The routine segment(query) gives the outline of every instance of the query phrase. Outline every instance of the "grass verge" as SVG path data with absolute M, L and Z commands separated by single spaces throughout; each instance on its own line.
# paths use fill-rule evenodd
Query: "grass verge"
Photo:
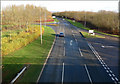
M 90 28 L 84 27 L 81 23 L 77 22 L 73 22 L 73 21 L 69 19 L 65 19 L 73 25 L 79 28 L 81 28 L 87 30 L 92 30 Z M 96 33 L 98 33 L 111 36 L 118 37 L 120 37 L 119 35 L 115 35 L 106 33 L 100 32 L 95 30 Z
M 26 83 L 30 84 L 31 83 L 35 83 L 38 77 L 42 67 L 44 63 L 50 49 L 55 37 L 55 33 L 54 30 L 49 27 L 46 27 L 44 31 L 43 38 L 43 43 L 41 46 L 40 42 L 40 38 L 39 38 L 36 40 L 32 42 L 26 46 L 7 55 L 3 57 L 3 83 L 9 83 L 17 74 L 22 68 L 24 66 L 29 64 L 30 66 L 25 72 L 20 79 L 17 80 L 17 82 L 23 83 L 27 84 Z
M 105 38 L 105 37 L 98 35 L 93 35 L 95 36 L 88 34 L 90 33 L 85 32 L 81 32 L 85 38 Z

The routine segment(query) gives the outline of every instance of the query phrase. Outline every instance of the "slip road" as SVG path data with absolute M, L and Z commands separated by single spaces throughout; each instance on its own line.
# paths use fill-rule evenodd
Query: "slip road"
M 110 73 L 112 72 L 109 67 L 109 66 L 106 65 L 104 61 L 95 50 L 92 45 L 85 40 L 76 28 L 73 28 L 67 21 L 63 20 L 60 18 L 58 18 L 60 22 L 60 25 L 56 27 L 52 26 L 56 33 L 63 32 L 65 33 L 65 37 L 56 37 L 56 41 L 54 45 L 53 49 L 42 73 L 37 82 L 39 84 L 57 84 L 67 84 L 71 83 L 78 84 L 94 84 L 98 83 L 103 84 L 103 83 L 108 84 L 118 84 L 119 82 L 118 78 L 116 77 L 115 77 L 114 73 Z

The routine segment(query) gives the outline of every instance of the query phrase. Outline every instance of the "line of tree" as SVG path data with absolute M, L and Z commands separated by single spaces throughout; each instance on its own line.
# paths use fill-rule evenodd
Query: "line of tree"
M 25 5 L 27 6 L 21 5 L 17 6 L 15 5 L 11 5 L 13 6 L 8 6 L 2 10 L 2 25 L 6 25 L 8 26 L 3 26 L 3 30 L 6 29 L 12 29 L 25 26 L 29 24 L 31 24 L 37 21 L 40 21 L 40 17 L 41 17 L 41 21 L 45 20 L 45 15 L 46 17 L 46 20 L 50 19 L 49 20 L 53 19 L 52 18 L 52 13 L 48 11 L 45 7 L 40 7 L 39 5 L 39 7 L 32 5 Z M 45 14 L 46 12 L 46 15 Z
M 119 13 L 114 12 L 110 11 L 100 10 L 102 11 L 94 12 L 90 12 L 86 11 L 88 12 L 84 11 L 69 11 L 59 12 L 53 13 L 53 15 L 67 18 L 74 20 L 73 19 L 80 22 L 84 23 L 86 20 L 86 23 L 88 23 L 92 25 L 94 26 L 92 27 L 96 27 L 92 29 L 98 29 L 96 30 L 100 31 L 113 34 L 119 34 Z

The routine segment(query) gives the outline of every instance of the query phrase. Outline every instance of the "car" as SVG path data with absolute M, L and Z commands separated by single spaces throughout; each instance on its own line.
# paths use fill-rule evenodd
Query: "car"
M 62 32 L 60 32 L 59 37 L 64 37 L 64 33 Z

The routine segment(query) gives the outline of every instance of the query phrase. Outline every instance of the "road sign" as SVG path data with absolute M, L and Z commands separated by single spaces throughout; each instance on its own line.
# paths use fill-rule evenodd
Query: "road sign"
M 95 35 L 94 30 L 89 30 L 89 34 L 94 35 Z
M 52 18 L 57 18 L 54 16 L 52 16 Z
M 94 33 L 94 30 L 89 30 L 90 35 L 91 34 Z

